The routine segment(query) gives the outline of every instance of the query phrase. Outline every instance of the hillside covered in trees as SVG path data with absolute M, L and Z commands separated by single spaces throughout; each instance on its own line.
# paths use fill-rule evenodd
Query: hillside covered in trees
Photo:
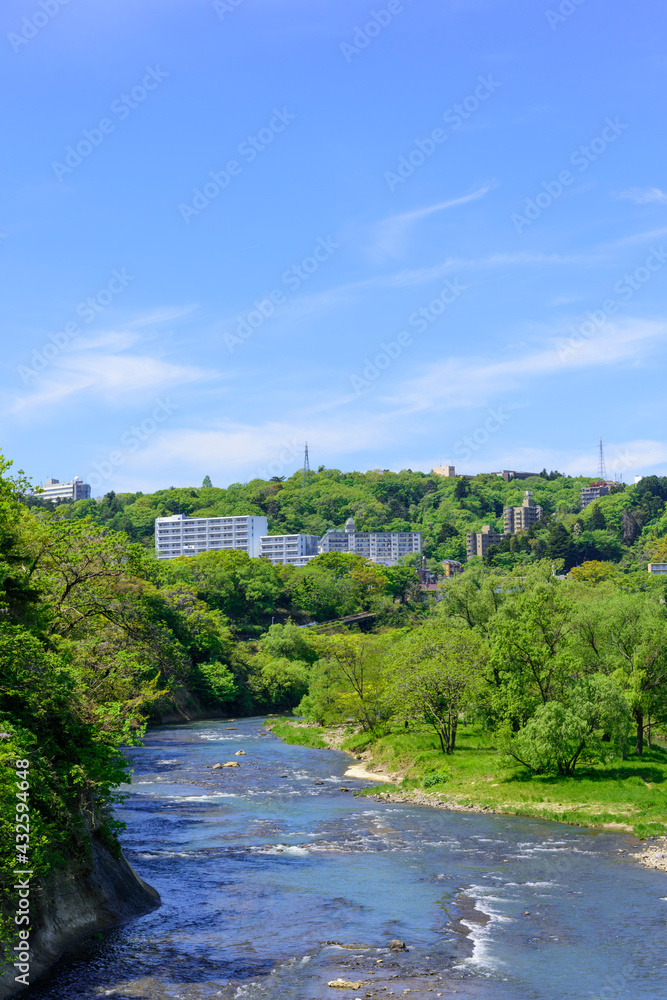
M 89 518 L 98 524 L 126 534 L 149 549 L 153 546 L 155 517 L 181 513 L 192 516 L 267 515 L 270 534 L 301 532 L 322 535 L 330 527 L 341 527 L 351 515 L 360 531 L 422 531 L 425 539 L 425 556 L 434 563 L 446 559 L 465 560 L 465 534 L 488 524 L 497 531 L 503 531 L 503 508 L 521 505 L 524 490 L 533 490 L 535 502 L 544 508 L 543 520 L 526 533 L 505 541 L 489 553 L 490 564 L 508 568 L 545 558 L 562 559 L 565 571 L 586 561 L 610 562 L 627 571 L 645 567 L 648 558 L 661 558 L 660 539 L 667 534 L 667 477 L 648 476 L 633 487 L 622 484 L 581 512 L 579 491 L 593 479 L 565 477 L 556 472 L 506 483 L 501 477 L 489 474 L 452 479 L 411 471 L 342 472 L 320 468 L 309 486 L 303 487 L 300 472 L 286 480 L 259 480 L 227 487 L 171 488 L 148 494 L 108 494 L 102 498 L 58 505 L 58 514 L 70 518 Z M 41 503 L 37 497 L 30 497 L 29 504 Z

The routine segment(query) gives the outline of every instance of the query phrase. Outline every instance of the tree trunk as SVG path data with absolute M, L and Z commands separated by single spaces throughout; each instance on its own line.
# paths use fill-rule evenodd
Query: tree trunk
M 451 735 L 450 748 L 450 752 L 453 752 L 455 748 L 455 744 L 457 728 L 458 719 L 455 713 L 451 721 L 450 731 Z
M 636 747 L 636 756 L 642 756 L 643 752 L 643 730 L 644 726 L 643 719 L 643 710 L 637 709 L 633 712 L 637 726 Z

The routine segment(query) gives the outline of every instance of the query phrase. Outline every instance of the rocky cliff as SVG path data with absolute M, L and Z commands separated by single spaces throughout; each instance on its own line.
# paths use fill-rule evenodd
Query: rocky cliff
M 124 857 L 117 858 L 101 843 L 94 838 L 92 849 L 92 862 L 86 868 L 71 866 L 49 876 L 41 890 L 31 889 L 30 984 L 54 965 L 63 950 L 95 932 L 144 914 L 160 905 L 159 893 L 141 879 Z M 4 974 L 0 976 L 0 1000 L 10 996 L 25 988 L 14 981 L 17 970 L 5 965 Z

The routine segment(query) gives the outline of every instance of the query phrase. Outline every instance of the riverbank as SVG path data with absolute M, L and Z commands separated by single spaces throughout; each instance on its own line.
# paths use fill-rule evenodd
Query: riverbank
M 281 739 L 303 745 L 343 750 L 360 763 L 353 765 L 366 773 L 354 775 L 383 783 L 383 789 L 365 789 L 358 794 L 381 797 L 385 801 L 409 802 L 458 811 L 502 813 L 539 818 L 572 825 L 631 833 L 641 838 L 667 835 L 667 751 L 660 745 L 645 750 L 642 758 L 579 767 L 573 777 L 563 778 L 553 775 L 536 775 L 498 753 L 489 734 L 474 726 L 459 728 L 456 753 L 443 756 L 432 729 L 426 726 L 396 727 L 377 740 L 353 726 L 323 728 L 310 724 L 270 718 L 266 723 Z

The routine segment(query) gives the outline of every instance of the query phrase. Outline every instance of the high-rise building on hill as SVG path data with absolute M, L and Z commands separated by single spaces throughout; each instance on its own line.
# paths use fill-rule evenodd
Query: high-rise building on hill
M 581 501 L 581 509 L 584 510 L 589 504 L 603 496 L 608 495 L 612 487 L 618 485 L 615 481 L 607 481 L 599 480 L 592 483 L 587 487 L 581 489 L 580 493 Z
M 375 563 L 388 566 L 396 565 L 400 557 L 414 552 L 421 553 L 423 536 L 420 532 L 357 532 L 354 519 L 350 517 L 347 521 L 343 530 L 331 529 L 319 540 L 319 553 L 334 551 L 355 553 Z
M 467 533 L 466 538 L 466 550 L 468 560 L 474 556 L 485 557 L 490 546 L 499 544 L 504 538 L 504 534 L 493 531 L 489 525 L 483 525 L 481 532 L 475 532 Z
M 504 509 L 504 524 L 505 534 L 512 534 L 529 529 L 541 516 L 544 509 L 540 506 L 535 504 L 532 491 L 525 491 L 522 506 L 518 507 L 508 507 Z
M 275 564 L 286 564 L 298 566 L 302 566 L 318 555 L 318 535 L 295 534 L 287 535 L 263 536 L 260 540 L 260 557 L 266 558 Z
M 41 488 L 42 492 L 37 494 L 40 498 L 54 501 L 71 500 L 90 499 L 91 495 L 91 486 L 85 483 L 77 476 L 71 481 L 62 483 L 57 479 L 47 477 L 45 485 Z
M 260 556 L 261 538 L 267 534 L 268 528 L 267 517 L 261 516 L 206 517 L 199 518 L 178 514 L 168 517 L 157 518 L 155 522 L 155 546 L 158 559 L 176 558 L 183 555 L 195 555 L 203 552 L 230 549 L 246 551 L 249 556 L 256 557 Z

